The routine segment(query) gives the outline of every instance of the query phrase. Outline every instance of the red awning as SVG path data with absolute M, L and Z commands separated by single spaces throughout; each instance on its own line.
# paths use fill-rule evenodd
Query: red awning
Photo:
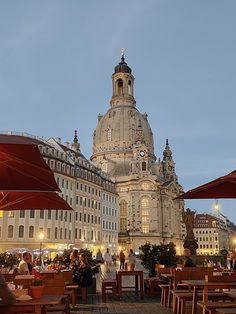
M 9 210 L 32 209 L 54 209 L 69 210 L 73 210 L 64 199 L 63 199 L 55 192 L 0 192 L 0 210 Z
M 177 199 L 208 199 L 213 198 L 217 199 L 224 198 L 236 198 L 236 171 L 234 171 L 226 175 L 218 178 L 212 181 L 200 186 L 190 190 L 188 192 L 184 193 L 176 198 Z
M 38 148 L 37 144 L 30 142 L 27 143 L 21 136 L 18 140 L 15 137 L 0 135 L 0 191 L 60 191 L 60 190 L 55 180 L 53 173 L 44 160 Z

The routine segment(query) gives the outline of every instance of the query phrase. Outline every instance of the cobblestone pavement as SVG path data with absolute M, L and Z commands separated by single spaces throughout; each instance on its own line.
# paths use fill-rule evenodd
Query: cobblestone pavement
M 97 275 L 97 293 L 94 295 L 89 295 L 87 300 L 82 302 L 80 299 L 76 307 L 70 312 L 73 314 L 94 314 L 96 313 L 113 314 L 173 314 L 172 310 L 168 308 L 161 306 L 159 298 L 149 298 L 146 295 L 142 301 L 135 293 L 131 292 L 124 292 L 121 298 L 117 298 L 107 297 L 106 301 L 101 300 L 101 283 L 100 278 L 101 274 L 105 278 L 116 278 L 116 271 L 119 267 L 118 262 L 117 265 L 110 267 L 108 271 L 106 270 L 104 265 L 102 265 L 100 274 Z M 126 277 L 124 282 L 125 286 L 131 286 L 135 284 L 132 280 L 133 277 Z M 144 270 L 141 263 L 137 260 L 136 269 L 140 270 Z M 148 276 L 147 272 L 144 271 L 144 277 Z

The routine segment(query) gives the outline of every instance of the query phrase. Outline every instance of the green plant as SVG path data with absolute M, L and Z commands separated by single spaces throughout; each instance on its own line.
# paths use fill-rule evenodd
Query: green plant
M 10 268 L 10 270 L 14 268 L 14 266 L 19 264 L 19 261 L 16 255 L 8 253 L 4 252 L 6 253 L 0 253 L 0 268 Z
M 151 276 L 155 276 L 155 264 L 158 263 L 165 265 L 167 267 L 175 266 L 177 260 L 175 247 L 174 243 L 171 242 L 168 244 L 153 245 L 148 242 L 147 243 L 139 247 L 140 251 L 141 251 L 139 257 L 141 260 L 142 265 L 149 271 L 149 275 Z

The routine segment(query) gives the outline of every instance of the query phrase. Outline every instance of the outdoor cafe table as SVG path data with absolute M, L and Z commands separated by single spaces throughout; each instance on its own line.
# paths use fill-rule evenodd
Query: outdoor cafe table
M 122 277 L 127 276 L 134 276 L 135 278 L 135 290 L 136 294 L 140 293 L 140 298 L 143 299 L 144 295 L 144 284 L 143 275 L 143 271 L 138 271 L 136 270 L 132 271 L 124 270 L 120 270 L 116 272 L 117 284 L 117 292 L 119 297 L 123 296 L 122 295 L 122 288 L 131 288 L 122 286 Z M 140 286 L 140 291 L 139 289 Z
M 226 278 L 228 277 L 226 276 L 222 276 L 222 282 L 209 282 L 205 280 L 183 280 L 182 282 L 193 288 L 193 293 L 192 310 L 192 314 L 196 314 L 197 312 L 197 308 L 198 294 L 199 290 L 203 290 L 203 302 L 207 302 L 208 300 L 208 290 L 211 289 L 228 289 L 235 288 L 236 286 L 236 282 L 227 282 Z
M 21 301 L 17 301 L 9 310 L 9 314 L 14 313 L 25 311 L 29 311 L 29 310 L 35 313 L 36 314 L 46 314 L 46 306 L 49 305 L 56 305 L 61 304 L 62 300 L 67 296 L 63 295 L 43 295 L 42 298 L 38 299 L 32 299 L 28 301 L 23 302 Z

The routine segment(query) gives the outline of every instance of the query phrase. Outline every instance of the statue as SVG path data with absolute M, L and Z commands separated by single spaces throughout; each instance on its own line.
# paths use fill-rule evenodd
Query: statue
M 182 213 L 183 222 L 185 223 L 187 233 L 184 242 L 184 248 L 186 248 L 190 249 L 192 255 L 195 255 L 198 247 L 197 241 L 195 238 L 193 230 L 194 226 L 194 219 L 195 211 L 191 211 L 188 207 L 185 212 L 184 210 Z
M 187 235 L 190 236 L 194 235 L 193 231 L 194 225 L 194 218 L 195 212 L 190 210 L 188 207 L 185 212 L 184 210 L 182 214 L 183 222 L 185 223 L 186 227 Z

